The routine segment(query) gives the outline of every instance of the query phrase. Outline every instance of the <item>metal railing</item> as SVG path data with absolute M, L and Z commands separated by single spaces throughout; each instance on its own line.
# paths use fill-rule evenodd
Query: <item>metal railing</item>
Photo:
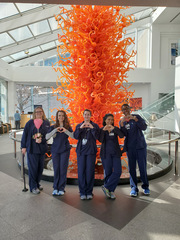
M 155 146 L 168 144 L 168 155 L 171 156 L 171 149 L 172 143 L 175 143 L 175 147 L 174 152 L 175 150 L 174 161 L 175 165 L 174 172 L 175 175 L 178 175 L 178 143 L 180 139 L 180 133 L 174 131 L 170 131 L 170 130 L 153 127 L 148 127 L 148 129 L 145 133 L 146 143 L 147 141 L 147 146 Z M 22 132 L 22 130 L 17 130 L 9 133 L 9 137 L 14 141 L 14 158 L 18 157 L 17 156 L 17 146 L 16 142 L 21 142 L 21 139 L 18 139 L 17 136 L 17 132 Z M 155 131 L 159 131 L 159 135 L 160 137 L 157 138 L 153 137 L 151 137 Z M 168 138 L 165 140 L 163 140 L 160 138 L 161 136 L 166 136 Z M 72 147 L 75 148 L 76 146 L 76 144 L 72 144 Z M 100 147 L 100 145 L 97 145 L 97 147 Z M 155 141 L 156 138 L 158 141 Z M 149 138 L 148 136 L 149 134 Z M 22 158 L 23 160 L 23 157 Z

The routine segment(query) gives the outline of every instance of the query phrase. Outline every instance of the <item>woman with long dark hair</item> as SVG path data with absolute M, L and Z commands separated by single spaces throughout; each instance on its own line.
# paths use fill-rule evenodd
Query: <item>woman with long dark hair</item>
M 118 184 L 121 174 L 122 170 L 121 163 L 121 155 L 122 155 L 118 140 L 118 137 L 123 138 L 124 136 L 123 132 L 118 128 L 119 127 L 114 126 L 114 118 L 113 114 L 107 113 L 103 118 L 103 128 L 101 128 L 100 133 L 99 141 L 102 143 L 100 153 L 100 155 L 102 162 L 104 170 L 104 184 L 102 187 L 102 189 L 107 197 L 113 199 L 117 198 L 116 197 L 114 193 L 114 192 Z
M 21 142 L 22 154 L 23 152 L 24 156 L 27 151 L 28 172 L 29 176 L 29 183 L 30 191 L 34 194 L 39 194 L 41 189 L 44 189 L 40 186 L 40 182 L 42 175 L 44 164 L 45 154 L 47 150 L 47 145 L 46 141 L 45 136 L 50 126 L 49 122 L 46 118 L 44 111 L 41 106 L 34 109 L 33 115 L 33 119 L 29 120 L 26 124 L 24 128 L 23 134 Z
M 51 148 L 52 157 L 54 173 L 54 182 L 53 186 L 54 190 L 53 189 L 52 195 L 56 196 L 60 196 L 64 195 L 67 177 L 67 172 L 69 160 L 70 151 L 71 147 L 69 142 L 68 139 L 69 136 L 73 137 L 73 131 L 70 124 L 68 117 L 65 111 L 63 110 L 58 110 L 56 114 L 56 123 L 50 127 L 50 128 L 48 132 L 50 133 L 46 134 L 46 138 L 47 140 L 53 137 L 53 142 Z

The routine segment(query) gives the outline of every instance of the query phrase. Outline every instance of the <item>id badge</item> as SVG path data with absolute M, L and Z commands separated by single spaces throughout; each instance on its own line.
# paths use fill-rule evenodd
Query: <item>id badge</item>
M 87 141 L 87 139 L 82 139 L 82 145 L 86 145 Z
M 109 135 L 110 136 L 114 136 L 114 132 L 110 132 Z

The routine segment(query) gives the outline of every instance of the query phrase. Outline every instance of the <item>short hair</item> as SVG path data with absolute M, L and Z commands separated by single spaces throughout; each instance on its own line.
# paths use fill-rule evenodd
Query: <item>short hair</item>
M 114 120 L 114 116 L 113 114 L 110 113 L 106 114 L 103 118 L 103 123 L 102 123 L 104 127 L 106 125 L 106 121 L 105 123 L 106 119 L 110 116 L 113 117 Z M 114 125 L 114 121 L 113 122 L 113 127 Z
M 123 106 L 124 107 L 132 108 L 128 105 L 130 104 L 126 104 L 126 103 L 122 105 L 121 108 L 121 110 Z
M 83 115 L 85 111 L 86 113 L 86 111 L 90 113 L 91 117 L 92 115 L 92 114 L 91 110 L 87 109 L 86 108 L 83 112 Z

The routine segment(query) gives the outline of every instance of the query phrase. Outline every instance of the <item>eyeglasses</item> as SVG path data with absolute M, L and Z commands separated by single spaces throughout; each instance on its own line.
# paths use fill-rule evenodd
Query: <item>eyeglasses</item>
M 44 111 L 37 111 L 34 113 L 42 113 Z

